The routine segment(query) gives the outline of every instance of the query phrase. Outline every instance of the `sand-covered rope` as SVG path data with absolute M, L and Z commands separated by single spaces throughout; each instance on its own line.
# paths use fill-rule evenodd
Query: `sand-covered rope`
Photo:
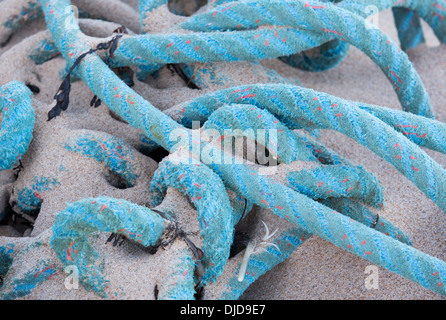
M 222 177 L 223 181 L 235 191 L 259 205 L 292 222 L 353 253 L 428 287 L 432 290 L 439 292 L 443 290 L 438 279 L 442 279 L 445 271 L 444 262 L 423 253 L 398 241 L 392 239 L 345 217 L 280 184 L 275 184 L 267 178 L 258 174 L 244 166 L 226 165 L 213 163 L 209 166 Z M 108 69 L 98 57 L 91 55 L 78 68 L 79 74 L 90 87 L 97 96 L 131 124 L 140 128 L 153 140 L 170 150 L 173 146 L 167 136 L 170 131 L 181 128 L 177 123 L 157 110 L 128 87 L 123 86 L 121 80 L 115 75 L 107 72 Z M 60 23 L 65 15 L 61 9 L 67 3 L 54 1 L 44 3 L 47 22 L 54 37 L 64 56 L 68 59 L 70 50 L 63 43 L 75 43 L 72 50 L 88 51 L 75 41 L 77 35 L 75 31 L 63 36 L 60 31 L 63 27 Z M 392 256 L 382 255 L 383 250 L 387 251 L 391 247 Z M 109 96 L 106 92 L 116 92 L 115 98 Z M 402 139 L 397 134 L 393 134 L 392 138 Z M 98 68 L 101 72 L 101 77 L 96 77 Z M 93 68 L 97 69 L 96 74 L 92 73 Z M 64 36 L 69 37 L 62 43 Z M 120 96 L 127 99 L 116 99 Z M 267 193 L 258 192 L 262 190 Z M 145 112 L 150 111 L 150 115 Z
M 446 262 L 416 248 L 402 226 L 388 218 L 386 191 L 375 174 L 324 145 L 317 137 L 329 129 L 345 135 L 390 164 L 446 213 L 445 172 L 435 152 L 446 153 L 444 122 L 433 120 L 434 112 L 426 88 L 405 51 L 424 42 L 419 17 L 429 23 L 438 39 L 443 42 L 442 1 L 335 1 L 302 1 L 274 0 L 210 1 L 189 17 L 180 16 L 201 5 L 200 1 L 171 13 L 167 1 L 139 1 L 139 11 L 121 1 L 73 2 L 84 16 L 120 22 L 124 28 L 109 22 L 75 19 L 75 9 L 68 0 L 2 2 L 8 9 L 0 20 L 15 19 L 0 39 L 4 42 L 28 22 L 44 15 L 47 29 L 11 47 L 3 56 L 9 61 L 17 60 L 17 82 L 2 87 L 1 142 L 7 144 L 0 188 L 0 220 L 23 225 L 25 238 L 0 237 L 0 297 L 4 299 L 68 295 L 99 299 L 128 299 L 143 297 L 158 299 L 237 299 L 261 276 L 277 268 L 280 263 L 302 253 L 318 237 L 347 252 L 408 279 L 440 295 L 445 295 Z M 265 66 L 264 60 L 274 58 L 280 69 L 294 66 L 306 71 L 322 71 L 338 66 L 351 53 L 349 43 L 365 52 L 391 82 L 404 111 L 344 99 L 303 87 L 299 82 Z M 370 5 L 380 11 L 393 8 L 402 48 L 366 20 Z M 62 278 L 67 269 L 78 271 L 82 290 L 67 292 L 53 280 Z M 22 117 L 26 117 L 26 126 L 11 130 L 9 124 L 11 107 Z M 47 72 L 63 84 L 46 93 Z M 7 61 L 1 63 L 0 68 L 11 79 Z M 131 273 L 129 288 L 121 280 Z M 153 101 L 163 101 L 163 109 Z M 178 99 L 172 97 L 178 93 L 185 95 Z M 118 10 L 104 10 L 109 5 Z

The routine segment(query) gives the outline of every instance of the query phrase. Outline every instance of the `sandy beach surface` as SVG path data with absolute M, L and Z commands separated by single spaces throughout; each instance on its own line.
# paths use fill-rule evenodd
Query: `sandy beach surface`
M 23 168 L 16 179 L 11 171 L 0 172 L 0 191 L 7 196 L 0 205 L 9 206 L 18 194 L 13 192 L 32 185 L 34 177 L 56 178 L 58 182 L 49 190 L 44 191 L 44 201 L 32 230 L 18 230 L 12 224 L 0 225 L 0 239 L 11 237 L 15 239 L 21 238 L 25 248 L 32 237 L 48 243 L 55 217 L 68 204 L 83 198 L 104 195 L 128 200 L 141 205 L 148 204 L 150 197 L 149 184 L 159 163 L 138 151 L 139 132 L 118 119 L 104 104 L 97 108 L 89 107 L 94 93 L 81 81 L 73 82 L 69 109 L 53 121 L 47 122 L 47 112 L 51 109 L 54 96 L 61 82 L 60 73 L 65 67 L 63 57 L 57 57 L 41 65 L 31 65 L 25 56 L 11 53 L 17 45 L 39 32 L 46 30 L 43 18 L 29 23 L 12 36 L 8 44 L 0 49 L 0 86 L 13 80 L 28 81 L 40 88 L 40 93 L 33 95 L 33 105 L 36 111 L 36 123 L 33 140 L 22 160 Z M 315 299 L 346 300 L 441 300 L 445 298 L 380 267 L 378 288 L 367 288 L 365 281 L 370 262 L 347 252 L 314 234 L 287 259 L 262 276 L 246 290 L 241 299 L 311 300 Z M 322 129 L 320 142 L 372 173 L 381 181 L 385 195 L 385 210 L 379 213 L 407 234 L 415 248 L 446 262 L 446 215 L 428 198 L 390 164 L 353 140 L 337 132 Z M 382 71 L 364 54 L 352 46 L 346 59 L 336 68 L 319 73 L 297 70 L 276 59 L 260 61 L 262 66 L 275 70 L 291 82 L 299 80 L 303 86 L 350 100 L 364 102 L 401 110 L 397 96 Z M 112 299 L 155 299 L 154 289 L 164 278 L 169 268 L 166 261 L 173 261 L 180 250 L 185 249 L 178 245 L 154 255 L 147 254 L 127 242 L 117 248 L 105 242 L 110 234 L 98 233 L 91 237 L 92 244 L 106 262 L 104 272 L 111 284 Z M 138 183 L 134 188 L 119 189 L 109 181 L 104 164 L 65 149 L 63 144 L 89 132 L 95 132 L 120 138 L 135 150 L 134 165 L 139 174 Z M 446 64 L 446 45 L 440 45 L 427 25 L 423 23 L 427 43 L 407 52 L 430 96 L 437 120 L 446 122 L 446 92 L 445 88 Z M 164 68 L 158 79 L 145 82 L 136 81 L 134 90 L 160 109 L 164 110 L 212 90 L 193 90 L 186 87 L 183 80 Z M 65 273 L 57 272 L 51 279 L 42 283 L 21 299 L 99 299 L 97 295 L 84 289 L 68 290 L 64 285 Z M 197 234 L 196 210 L 186 196 L 173 189 L 169 189 L 168 195 L 160 207 L 181 213 L 178 219 L 187 232 L 196 232 L 192 237 L 197 245 L 202 242 Z M 5 280 L 18 278 L 42 259 L 58 260 L 49 245 L 18 254 Z M 241 227 L 247 234 L 261 236 L 264 231 L 261 221 L 265 221 L 271 230 L 288 228 L 290 224 L 255 206 Z M 398 39 L 391 11 L 387 10 L 379 14 L 379 27 L 398 43 Z M 446 155 L 424 149 L 433 159 L 446 168 Z M 242 83 L 257 83 L 256 73 L 240 75 Z M 214 298 L 213 294 L 205 289 L 204 298 Z M 91 29 L 83 32 L 101 34 L 101 30 Z M 127 2 L 137 10 L 137 0 Z

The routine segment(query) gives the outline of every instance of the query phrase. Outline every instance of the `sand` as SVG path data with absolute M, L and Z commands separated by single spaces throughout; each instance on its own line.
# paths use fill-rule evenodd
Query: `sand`
M 15 79 L 38 85 L 41 91 L 32 97 L 37 119 L 33 142 L 22 161 L 24 167 L 16 180 L 12 170 L 0 173 L 0 206 L 6 206 L 16 195 L 13 191 L 31 185 L 35 176 L 55 177 L 59 183 L 43 193 L 44 201 L 31 233 L 27 231 L 25 238 L 19 238 L 25 231 L 11 225 L 0 225 L 0 243 L 10 237 L 24 246 L 38 239 L 48 244 L 55 215 L 70 203 L 83 198 L 104 195 L 125 199 L 145 206 L 150 200 L 149 183 L 157 164 L 153 159 L 137 151 L 139 132 L 113 117 L 105 104 L 95 109 L 88 105 L 94 94 L 81 82 L 73 83 L 69 109 L 53 121 L 47 122 L 46 117 L 60 82 L 59 72 L 66 66 L 61 56 L 38 66 L 29 64 L 16 55 L 8 55 L 8 61 L 2 60 L 4 56 L 0 56 L 0 85 Z M 379 285 L 377 289 L 366 289 L 366 270 L 370 263 L 339 248 L 315 235 L 295 251 L 290 258 L 262 276 L 246 290 L 241 299 L 311 300 L 315 299 L 370 300 L 428 299 L 439 300 L 444 298 L 414 283 L 379 267 Z M 376 175 L 384 188 L 386 207 L 383 216 L 408 234 L 415 248 L 446 261 L 446 215 L 409 181 L 388 163 L 354 141 L 336 132 L 322 130 L 320 141 L 345 157 Z M 294 69 L 275 59 L 262 61 L 261 65 L 274 70 L 292 82 L 298 77 L 303 86 L 347 99 L 401 109 L 396 94 L 380 69 L 365 55 L 353 47 L 346 58 L 337 68 L 319 73 L 306 72 Z M 178 248 L 159 250 L 155 255 L 148 255 L 130 243 L 117 247 L 105 243 L 109 234 L 101 233 L 91 237 L 92 243 L 106 263 L 104 271 L 111 283 L 111 299 L 155 299 L 154 288 L 162 282 L 169 270 L 168 263 L 173 259 Z M 117 189 L 106 179 L 104 164 L 68 151 L 62 147 L 64 142 L 86 132 L 86 130 L 106 133 L 120 138 L 135 149 L 135 163 L 139 165 L 140 178 L 135 188 Z M 446 70 L 446 46 L 438 44 L 431 31 L 425 26 L 428 42 L 408 53 L 429 94 L 438 120 L 446 122 L 444 81 Z M 159 78 L 145 83 L 136 81 L 134 89 L 158 108 L 164 110 L 204 93 L 218 89 L 194 90 L 187 88 L 182 79 L 163 68 Z M 44 282 L 21 299 L 99 299 L 96 295 L 83 289 L 67 290 L 63 283 L 67 275 L 60 270 L 48 281 Z M 174 189 L 170 189 L 161 207 L 182 214 L 177 216 L 182 227 L 189 232 L 197 234 L 196 211 L 186 196 Z M 19 254 L 5 279 L 18 277 L 35 266 L 43 258 L 60 263 L 52 250 L 48 245 Z M 240 228 L 253 237 L 261 237 L 264 231 L 261 221 L 265 221 L 271 230 L 288 228 L 290 224 L 255 206 Z M 46 29 L 42 19 L 28 24 L 14 35 L 5 47 L 0 48 L 0 55 L 4 54 L 29 36 Z M 379 27 L 398 43 L 391 11 L 386 11 L 379 14 Z M 427 150 L 428 154 L 446 168 L 446 155 Z M 248 71 L 240 83 L 250 83 L 261 81 Z M 17 77 L 16 68 L 22 69 L 25 65 L 27 72 Z M 205 290 L 204 298 L 212 299 L 216 295 Z M 199 245 L 201 240 L 195 235 L 192 239 Z M 128 1 L 135 9 L 137 1 Z M 213 287 L 218 292 L 218 284 Z

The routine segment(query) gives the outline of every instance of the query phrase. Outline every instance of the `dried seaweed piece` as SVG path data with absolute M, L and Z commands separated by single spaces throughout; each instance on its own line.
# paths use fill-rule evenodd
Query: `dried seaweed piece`
M 27 87 L 35 94 L 36 94 L 40 93 L 40 89 L 39 87 L 28 83 L 29 84 L 26 84 Z
M 90 106 L 93 106 L 93 104 L 95 108 L 99 107 L 100 106 L 102 101 L 99 99 L 98 98 L 95 94 L 94 96 L 90 103 Z
M 74 70 L 86 56 L 100 50 L 105 50 L 109 49 L 109 53 L 111 57 L 116 49 L 118 44 L 118 40 L 124 35 L 120 34 L 112 38 L 110 41 L 98 44 L 95 49 L 91 49 L 88 51 L 83 53 L 78 57 L 70 68 L 66 76 L 62 82 L 54 98 L 56 101 L 56 105 L 49 111 L 48 116 L 48 121 L 60 115 L 62 111 L 64 111 L 68 108 L 69 102 L 69 97 L 71 89 L 71 74 Z M 100 104 L 101 100 L 96 98 L 97 99 L 93 98 L 93 103 L 97 108 Z

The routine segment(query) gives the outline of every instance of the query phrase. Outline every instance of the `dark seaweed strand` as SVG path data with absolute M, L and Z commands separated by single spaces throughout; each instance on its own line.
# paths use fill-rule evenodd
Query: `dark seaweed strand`
M 67 110 L 69 103 L 69 97 L 71 89 L 71 74 L 73 71 L 81 62 L 86 56 L 100 50 L 105 50 L 109 49 L 109 54 L 112 58 L 116 49 L 117 49 L 118 41 L 124 34 L 119 34 L 111 39 L 110 41 L 98 44 L 96 48 L 83 53 L 78 57 L 70 68 L 66 76 L 62 82 L 54 98 L 56 100 L 56 104 L 48 113 L 48 121 L 60 115 L 62 111 Z M 93 99 L 89 105 L 97 107 L 101 104 L 101 100 L 95 95 Z

